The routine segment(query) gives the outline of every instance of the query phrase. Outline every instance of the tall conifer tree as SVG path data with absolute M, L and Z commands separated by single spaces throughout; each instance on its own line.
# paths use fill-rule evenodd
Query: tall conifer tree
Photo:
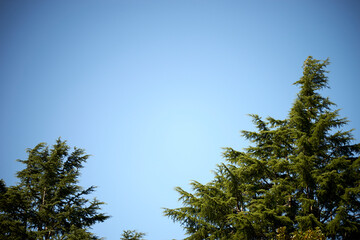
M 216 170 L 214 180 L 206 184 L 192 182 L 193 193 L 176 188 L 180 195 L 179 201 L 183 202 L 183 207 L 172 209 L 165 209 L 164 214 L 182 225 L 188 235 L 187 239 L 274 239 L 280 229 L 287 234 L 310 230 L 321 231 L 330 239 L 360 239 L 360 144 L 353 144 L 352 132 L 341 130 L 349 121 L 339 117 L 339 110 L 332 110 L 334 103 L 319 94 L 319 90 L 328 87 L 327 70 L 328 60 L 320 61 L 308 56 L 303 66 L 303 76 L 294 84 L 299 86 L 300 90 L 287 119 L 278 120 L 268 117 L 265 121 L 257 115 L 251 115 L 257 131 L 243 131 L 242 135 L 253 144 L 241 152 L 227 147 L 224 152 L 225 164 L 220 164 Z
M 83 163 L 88 159 L 89 155 L 86 155 L 83 149 L 75 148 L 73 152 L 70 152 L 70 148 L 65 142 L 58 139 L 51 149 L 44 143 L 38 144 L 35 148 L 27 150 L 29 157 L 25 160 L 17 160 L 25 165 L 25 168 L 17 173 L 20 183 L 16 186 L 6 188 L 3 183 L 1 188 L 0 209 L 1 216 L 0 221 L 2 239 L 97 239 L 88 229 L 97 222 L 102 222 L 108 218 L 105 214 L 99 213 L 100 207 L 103 203 L 96 199 L 88 200 L 86 196 L 94 191 L 94 186 L 84 189 L 78 185 L 78 180 Z

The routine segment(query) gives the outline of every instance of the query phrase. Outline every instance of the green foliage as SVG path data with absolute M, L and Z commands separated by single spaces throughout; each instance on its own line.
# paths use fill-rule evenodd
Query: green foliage
M 315 227 L 317 228 L 314 230 L 310 229 L 304 232 L 300 231 L 293 232 L 291 235 L 292 236 L 288 236 L 286 232 L 286 227 L 282 227 L 278 229 L 277 230 L 276 240 L 321 240 L 326 240 L 326 238 L 319 227 Z
M 286 229 L 286 234 L 294 239 L 304 239 L 305 235 L 318 236 L 322 234 L 329 238 L 356 239 L 360 232 L 360 169 L 360 144 L 354 144 L 351 132 L 342 130 L 348 121 L 339 117 L 338 110 L 332 110 L 334 103 L 319 94 L 319 90 L 329 86 L 325 68 L 329 64 L 328 60 L 320 61 L 309 57 L 303 64 L 303 76 L 295 84 L 299 86 L 300 90 L 287 119 L 279 120 L 269 117 L 264 120 L 257 115 L 251 115 L 257 131 L 242 131 L 242 135 L 252 144 L 242 152 L 226 147 L 223 155 L 227 163 L 218 165 L 214 179 L 205 185 L 195 181 L 191 183 L 193 192 L 188 192 L 178 187 L 176 188 L 183 206 L 175 209 L 165 209 L 164 214 L 182 225 L 188 235 L 187 239 L 274 239 L 277 235 L 277 229 Z
M 70 148 L 65 142 L 58 139 L 51 149 L 44 143 L 38 144 L 35 148 L 27 150 L 29 157 L 25 160 L 17 160 L 25 165 L 25 168 L 17 173 L 20 183 L 12 187 L 7 187 L 1 181 L 0 212 L 0 232 L 2 237 L 6 239 L 95 239 L 97 238 L 87 230 L 97 222 L 102 222 L 108 218 L 104 213 L 98 213 L 100 207 L 103 203 L 96 199 L 88 200 L 86 196 L 94 191 L 94 186 L 84 189 L 77 185 L 80 171 L 88 157 L 82 149 L 74 148 L 74 152 L 69 152 Z
M 124 230 L 122 234 L 121 240 L 146 240 L 143 238 L 146 234 L 141 232 L 137 232 L 136 230 Z

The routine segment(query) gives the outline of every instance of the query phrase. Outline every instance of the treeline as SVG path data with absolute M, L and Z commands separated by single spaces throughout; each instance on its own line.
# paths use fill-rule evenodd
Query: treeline
M 257 115 L 251 115 L 257 131 L 242 131 L 243 137 L 250 141 L 251 145 L 242 151 L 226 148 L 223 154 L 225 162 L 218 165 L 214 179 L 205 185 L 195 181 L 191 183 L 193 191 L 188 192 L 179 187 L 176 188 L 183 206 L 175 209 L 164 209 L 164 214 L 175 222 L 180 223 L 187 235 L 187 240 L 218 239 L 228 240 L 235 239 L 294 239 L 360 239 L 360 145 L 353 142 L 352 131 L 343 130 L 349 120 L 340 117 L 339 110 L 333 110 L 335 104 L 318 92 L 328 86 L 327 70 L 328 60 L 322 61 L 308 57 L 303 66 L 303 76 L 295 83 L 300 90 L 287 118 L 279 120 L 270 117 L 263 119 Z M 84 189 L 77 184 L 80 171 L 88 157 L 82 149 L 75 148 L 72 152 L 64 140 L 58 139 L 50 149 L 44 142 L 28 150 L 28 159 L 19 161 L 26 167 L 17 173 L 20 183 L 15 186 L 8 187 L 0 180 L 0 239 L 99 239 L 89 229 L 93 224 L 105 221 L 109 216 L 100 212 L 102 203 L 96 199 L 90 200 L 86 198 L 96 187 Z M 146 235 L 140 232 L 127 230 L 121 234 L 121 239 L 141 240 Z

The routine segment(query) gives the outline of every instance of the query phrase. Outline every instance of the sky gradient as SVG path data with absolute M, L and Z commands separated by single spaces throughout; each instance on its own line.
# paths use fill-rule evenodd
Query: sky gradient
M 146 233 L 148 240 L 183 239 L 184 235 L 181 227 L 162 216 L 162 207 L 180 207 L 174 187 L 179 186 L 189 190 L 190 179 L 206 183 L 212 179 L 212 171 L 222 160 L 222 147 L 231 147 L 240 150 L 249 144 L 240 137 L 239 130 L 253 130 L 251 119 L 246 115 L 252 113 L 284 119 L 287 115 L 299 89 L 292 84 L 301 77 L 303 61 L 310 55 L 318 59 L 330 58 L 329 74 L 330 88 L 322 92 L 341 108 L 340 115 L 350 120 L 348 129 L 355 128 L 354 137 L 360 139 L 359 89 L 360 49 L 360 5 L 358 1 L 315 0 L 259 0 L 255 1 L 199 0 L 169 1 L 75 0 L 54 1 L 44 0 L 0 0 L 0 177 L 9 185 L 16 185 L 15 173 L 23 168 L 15 159 L 26 159 L 25 149 L 44 141 L 51 145 L 61 136 L 69 145 L 84 148 L 91 156 L 83 170 L 80 184 L 85 187 L 92 185 L 99 186 L 94 196 L 108 204 L 102 210 L 113 217 L 93 227 L 95 233 L 110 240 L 119 239 L 123 229 L 136 229 Z

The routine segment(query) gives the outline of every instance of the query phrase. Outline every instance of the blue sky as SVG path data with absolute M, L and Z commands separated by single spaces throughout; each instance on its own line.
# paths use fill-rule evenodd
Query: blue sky
M 108 204 L 102 209 L 113 217 L 93 227 L 94 232 L 108 239 L 119 239 L 123 229 L 135 229 L 147 233 L 148 240 L 182 239 L 184 235 L 181 227 L 162 216 L 162 207 L 180 207 L 174 187 L 179 186 L 189 190 L 190 179 L 205 183 L 212 179 L 212 171 L 221 160 L 222 147 L 231 147 L 240 150 L 249 144 L 240 137 L 239 131 L 253 129 L 248 113 L 255 113 L 265 117 L 285 118 L 296 96 L 297 88 L 291 84 L 301 77 L 303 61 L 310 55 L 319 59 L 330 58 L 329 75 L 331 89 L 324 91 L 341 109 L 341 115 L 350 119 L 349 128 L 360 129 L 359 96 L 360 42 L 360 5 L 357 1 L 313 0 L 262 0 L 250 1 L 204 0 L 132 1 L 110 0 L 20 1 L 0 0 L 0 7 L 0 176 L 9 186 L 16 183 L 15 173 L 23 167 L 14 160 L 26 158 L 25 150 L 41 142 L 52 144 L 60 136 L 72 146 L 84 148 L 92 155 L 82 172 L 81 186 L 97 185 L 96 197 Z M 353 133 L 360 140 L 359 129 Z

